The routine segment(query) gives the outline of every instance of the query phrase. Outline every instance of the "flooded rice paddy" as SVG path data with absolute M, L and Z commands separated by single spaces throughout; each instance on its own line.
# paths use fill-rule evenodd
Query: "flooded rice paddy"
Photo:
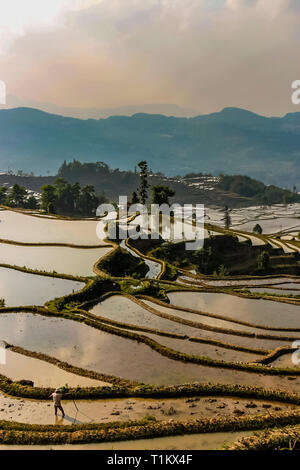
M 75 292 L 81 289 L 85 284 L 81 282 L 74 281 L 46 276 L 42 276 L 26 273 L 12 269 L 0 267 L 0 297 L 5 300 L 5 306 L 32 305 L 42 305 L 47 301 L 51 299 Z
M 235 319 L 233 317 L 233 321 L 229 321 L 200 314 L 201 313 L 193 313 L 186 311 L 179 310 L 175 308 L 165 307 L 158 305 L 146 300 L 144 303 L 152 307 L 156 308 L 162 312 L 170 314 L 176 318 L 174 319 L 182 319 L 203 324 L 212 327 L 217 328 L 221 328 L 230 330 L 234 330 L 238 332 L 246 332 L 254 334 L 265 334 L 282 335 L 289 336 L 293 338 L 298 335 L 298 333 L 292 332 L 277 331 L 267 330 L 258 327 L 247 326 L 239 324 L 234 322 Z
M 285 288 L 276 289 L 269 287 L 262 287 L 258 288 L 252 288 L 248 290 L 252 293 L 266 293 L 271 294 L 276 296 L 285 294 L 289 296 L 291 295 L 300 297 L 300 289 L 296 290 L 298 289 L 292 290 L 294 289 L 283 289 Z
M 91 313 L 108 319 L 125 323 L 125 328 L 128 324 L 144 327 L 151 328 L 171 333 L 175 333 L 192 337 L 209 338 L 239 346 L 260 349 L 274 349 L 280 346 L 286 346 L 288 342 L 277 339 L 273 340 L 261 338 L 250 337 L 211 330 L 204 330 L 199 324 L 199 328 L 176 322 L 176 317 L 190 320 L 215 327 L 226 327 L 239 332 L 247 331 L 250 333 L 257 333 L 261 332 L 265 335 L 272 334 L 278 336 L 283 335 L 291 338 L 291 340 L 298 338 L 298 333 L 284 332 L 275 332 L 254 328 L 200 315 L 161 306 L 144 299 L 143 303 L 161 312 L 174 316 L 174 321 L 158 316 L 127 298 L 119 295 L 115 295 L 106 299 L 91 309 Z
M 239 286 L 256 285 L 258 286 L 262 284 L 265 285 L 269 284 L 271 285 L 275 285 L 284 283 L 288 283 L 289 278 L 285 277 L 281 277 L 275 278 L 276 277 L 272 278 L 252 279 L 227 280 L 211 280 L 203 279 L 204 283 L 210 286 L 222 287 L 223 286 Z M 298 285 L 296 282 L 295 286 L 299 285 L 300 288 L 300 282 Z
M 240 230 L 247 231 L 251 232 L 256 224 L 257 222 L 261 226 L 263 230 L 263 234 L 270 234 L 280 232 L 284 230 L 288 231 L 300 229 L 300 218 L 282 217 L 271 219 L 258 219 L 254 221 L 248 222 L 241 224 L 231 226 L 234 229 Z
M 63 404 L 66 415 L 64 420 L 60 414 L 55 418 L 52 403 L 47 401 L 41 402 L 34 400 L 24 400 L 11 397 L 0 394 L 0 420 L 4 419 L 35 424 L 61 424 L 68 425 L 94 422 L 99 423 L 118 421 L 139 420 L 147 415 L 151 415 L 160 421 L 167 421 L 174 419 L 181 421 L 200 418 L 217 418 L 222 415 L 229 416 L 238 410 L 245 415 L 263 414 L 266 405 L 270 411 L 289 410 L 294 410 L 296 405 L 285 404 L 256 400 L 252 400 L 230 397 L 201 397 L 161 399 L 150 399 L 136 398 L 89 400 L 77 400 L 78 413 L 75 407 L 74 402 L 66 399 Z
M 54 271 L 58 273 L 82 276 L 90 276 L 94 275 L 93 268 L 94 263 L 101 257 L 109 252 L 111 247 L 103 248 L 83 249 L 54 246 L 47 247 L 41 246 L 27 247 L 0 243 L 0 259 L 3 264 L 15 265 L 41 271 L 53 272 Z
M 99 239 L 96 232 L 97 224 L 103 225 L 104 229 L 104 222 L 99 221 L 79 220 L 60 220 L 56 218 L 51 219 L 49 218 L 36 217 L 13 211 L 5 210 L 0 212 L 0 238 L 19 242 L 32 243 L 68 243 L 80 245 L 89 245 L 104 244 L 103 240 Z
M 249 299 L 221 293 L 189 292 L 179 293 L 181 292 L 173 292 L 168 294 L 171 304 L 183 307 L 187 307 L 209 312 L 225 315 L 240 320 L 276 328 L 291 328 L 300 328 L 300 306 L 260 299 Z
M 199 356 L 234 364 L 252 362 L 264 357 L 256 352 L 237 351 L 235 347 L 269 350 L 289 345 L 300 333 L 284 332 L 284 328 L 300 329 L 299 306 L 265 300 L 247 299 L 228 294 L 205 292 L 171 292 L 169 296 L 171 308 L 146 300 L 140 305 L 121 295 L 112 296 L 94 306 L 91 311 L 94 315 L 124 323 L 115 330 L 126 335 L 131 326 L 163 331 L 165 335 L 137 330 L 133 332 L 145 339 L 149 338 L 164 347 L 193 356 Z M 77 367 L 146 384 L 168 385 L 198 382 L 202 383 L 255 386 L 300 393 L 300 376 L 294 375 L 285 376 L 254 373 L 223 367 L 213 367 L 171 359 L 140 341 L 105 332 L 75 321 L 29 313 L 0 313 L 0 339 L 33 352 L 42 353 Z M 0 263 L 44 271 L 83 276 L 92 276 L 94 263 L 111 250 L 111 246 L 99 247 L 94 245 L 106 245 L 105 221 L 85 220 L 60 220 L 54 217 L 35 216 L 7 210 L 0 210 L 0 239 L 26 243 L 49 243 L 82 245 L 78 248 L 62 246 L 25 246 L 0 243 Z M 296 406 L 255 401 L 255 406 L 247 406 L 250 400 L 220 397 L 169 398 L 156 400 L 134 399 L 80 400 L 78 404 L 79 413 L 72 401 L 63 400 L 67 418 L 53 417 L 53 407 L 51 402 L 8 397 L 0 393 L 0 419 L 28 423 L 51 424 L 63 424 L 118 421 L 142 418 L 150 414 L 161 420 L 234 416 L 237 408 L 241 414 L 253 414 L 294 408 Z M 42 305 L 48 300 L 78 291 L 85 283 L 26 273 L 3 267 L 0 271 L 0 298 L 4 298 L 6 306 L 31 305 Z M 0 365 L 0 373 L 14 380 L 32 380 L 36 387 L 78 386 L 83 387 L 110 386 L 110 383 L 73 374 L 42 360 L 22 355 L 6 349 L 6 363 Z M 298 205 L 285 207 L 278 205 L 267 210 L 261 207 L 231 210 L 232 221 L 238 232 L 259 222 L 265 234 L 286 231 L 281 244 L 285 251 L 293 251 L 290 232 L 297 235 L 300 224 Z M 240 432 L 171 437 L 118 443 L 77 446 L 83 448 L 122 448 L 126 449 L 151 448 L 213 449 L 251 433 Z M 279 277 L 266 279 L 203 280 L 209 285 L 218 287 L 251 285 L 253 292 L 289 293 L 296 292 L 300 284 L 295 278 Z M 291 375 L 300 368 L 293 363 L 291 353 L 272 361 L 271 367 L 291 368 Z M 144 259 L 149 268 L 147 278 L 157 279 L 161 271 L 161 263 Z M 222 225 L 223 211 L 208 209 L 205 221 Z M 287 336 L 287 340 L 258 338 L 257 334 Z M 200 314 L 178 310 L 176 306 L 200 310 Z M 254 235 L 248 234 L 253 244 L 265 243 Z M 236 321 L 252 322 L 254 326 L 239 325 Z M 226 317 L 230 319 L 210 317 L 203 312 Z M 181 320 L 196 322 L 194 326 L 182 324 Z M 167 335 L 182 334 L 183 339 L 173 338 Z M 196 337 L 206 342 L 189 341 L 191 337 Z M 169 319 L 158 316 L 159 312 L 170 315 Z M 263 325 L 280 331 L 263 330 Z M 51 446 L 51 448 L 69 448 L 69 446 Z M 245 239 L 245 234 L 238 234 L 240 240 Z M 148 311 L 149 306 L 157 312 Z M 277 286 L 284 290 L 271 289 Z M 229 344 L 217 344 L 212 341 Z
M 46 317 L 25 313 L 16 314 L 1 314 L 0 319 L 0 328 L 2 339 L 11 344 L 49 355 L 72 365 L 102 373 L 114 375 L 131 380 L 147 383 L 160 384 L 176 384 L 192 382 L 204 382 L 253 385 L 253 374 L 248 372 L 217 368 L 182 362 L 163 356 L 146 345 L 133 340 L 100 331 L 83 324 L 68 320 Z M 265 376 L 261 374 L 255 374 L 255 382 L 257 386 L 269 386 L 282 389 L 300 389 L 300 376 L 290 382 L 287 377 L 273 376 Z
M 52 388 L 61 387 L 68 385 L 70 387 L 91 387 L 110 386 L 109 383 L 96 380 L 68 372 L 52 364 L 35 358 L 16 353 L 7 348 L 6 353 L 6 364 L 0 364 L 0 373 L 8 377 L 14 381 L 29 380 L 33 382 L 35 387 L 48 387 Z

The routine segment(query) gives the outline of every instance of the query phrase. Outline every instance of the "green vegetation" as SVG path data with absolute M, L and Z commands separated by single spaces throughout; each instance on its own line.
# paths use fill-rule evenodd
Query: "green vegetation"
M 165 262 L 165 269 L 160 278 L 160 279 L 174 281 L 172 280 L 176 280 L 178 273 L 176 267 L 171 264 L 167 262 Z
M 29 209 L 36 209 L 38 206 L 38 201 L 33 195 L 29 195 L 28 191 L 23 187 L 15 183 L 9 191 L 6 187 L 0 187 L 0 203 L 9 207 Z
M 228 229 L 230 227 L 231 223 L 231 219 L 229 211 L 229 209 L 226 205 L 224 211 L 224 224 L 226 229 Z
M 169 198 L 175 196 L 175 191 L 174 191 L 170 188 L 168 186 L 162 185 L 155 185 L 157 186 L 152 186 L 152 203 L 160 205 L 165 204 L 169 205 Z
M 36 191 L 41 191 L 42 187 L 48 184 L 53 185 L 56 178 L 63 178 L 71 184 L 79 183 L 82 187 L 88 185 L 93 185 L 95 189 L 95 194 L 101 198 L 107 198 L 113 201 L 117 201 L 119 194 L 127 195 L 134 203 L 141 202 L 137 190 L 140 183 L 140 174 L 136 171 L 123 171 L 111 168 L 105 163 L 100 161 L 93 163 L 82 163 L 76 159 L 71 162 L 64 162 L 60 168 L 56 177 L 45 177 L 21 174 L 19 176 L 13 175 L 2 175 L 1 180 L 12 185 L 16 183 Z M 189 178 L 206 178 L 210 176 L 207 172 L 191 174 L 170 178 L 166 177 L 160 172 L 153 173 L 149 171 L 148 178 L 148 182 L 153 186 L 162 185 L 166 185 L 172 190 L 176 192 L 175 201 L 182 204 L 187 203 L 198 203 L 200 199 L 206 205 L 224 205 L 226 204 L 232 208 L 235 207 L 268 202 L 266 197 L 262 197 L 260 202 L 254 197 L 243 196 L 228 189 L 223 190 L 222 185 L 223 178 L 235 178 L 221 176 L 221 182 L 216 187 L 217 181 L 212 184 L 214 191 L 206 191 L 190 185 L 191 181 Z M 293 198 L 299 200 L 299 195 L 295 192 L 291 192 Z M 137 156 L 135 160 L 128 163 L 129 167 L 134 165 L 139 157 Z M 282 202 L 283 197 L 277 197 L 277 201 Z M 289 196 L 285 199 L 289 202 Z M 136 196 L 132 195 L 136 192 Z
M 259 271 L 261 271 L 265 274 L 268 270 L 270 266 L 270 257 L 268 252 L 267 251 L 263 251 L 258 255 L 257 259 L 257 263 Z
M 165 296 L 160 287 L 158 282 L 150 280 L 136 281 L 127 280 L 123 280 L 118 282 L 123 293 L 133 295 L 139 295 L 152 296 L 152 297 L 165 299 Z
M 131 197 L 130 204 L 138 204 L 140 201 L 138 195 L 136 191 L 133 191 Z
M 89 278 L 80 278 L 87 284 L 79 291 L 47 302 L 44 307 L 30 306 L 6 307 L 0 304 L 2 314 L 27 312 L 79 322 L 98 330 L 144 344 L 163 356 L 178 361 L 223 369 L 228 369 L 257 374 L 285 376 L 292 380 L 300 375 L 300 370 L 292 367 L 268 367 L 267 362 L 290 350 L 291 336 L 283 336 L 283 331 L 299 331 L 294 329 L 259 326 L 233 319 L 227 319 L 221 315 L 196 312 L 188 308 L 180 310 L 266 330 L 273 330 L 270 335 L 260 331 L 224 328 L 201 323 L 201 316 L 199 322 L 167 313 L 167 291 L 199 291 L 199 285 L 204 292 L 224 292 L 243 297 L 256 297 L 248 292 L 222 288 L 209 288 L 199 277 L 191 275 L 195 282 L 194 288 L 182 286 L 174 282 L 143 279 L 148 269 L 143 259 L 114 244 L 114 248 L 95 265 L 93 270 L 100 275 Z M 299 425 L 300 417 L 298 410 L 273 414 L 207 419 L 185 421 L 158 422 L 147 414 L 142 420 L 122 423 L 90 424 L 65 427 L 29 425 L 0 421 L 0 442 L 5 443 L 24 444 L 97 442 L 142 438 L 198 432 L 214 432 L 266 428 L 278 424 L 284 426 L 288 424 Z M 178 243 L 127 240 L 126 243 L 140 255 L 156 260 L 162 260 L 162 279 L 175 279 L 178 271 L 184 276 L 184 271 L 178 268 L 183 265 L 189 268 L 194 267 L 198 273 L 213 275 L 223 278 L 233 272 L 260 272 L 265 274 L 272 269 L 272 255 L 279 252 L 268 246 L 252 246 L 249 240 L 240 244 L 237 237 L 224 230 L 222 235 L 212 236 L 205 240 L 203 248 L 194 252 L 184 250 L 184 242 Z M 300 395 L 251 387 L 204 384 L 182 384 L 172 387 L 161 387 L 144 384 L 79 368 L 40 353 L 25 350 L 8 344 L 12 351 L 49 362 L 69 372 L 112 383 L 112 387 L 69 388 L 65 390 L 72 399 L 88 399 L 120 397 L 182 397 L 211 395 L 248 397 L 300 404 Z M 88 308 L 111 295 L 122 295 L 157 316 L 199 329 L 199 337 L 193 337 L 128 324 L 92 314 Z M 239 351 L 255 353 L 260 357 L 250 363 L 215 359 L 202 355 L 194 355 L 178 351 L 162 344 L 141 332 L 152 333 L 161 337 L 166 336 L 183 340 L 209 344 Z M 61 178 L 45 189 L 45 206 L 56 211 L 68 211 L 73 203 L 73 211 L 78 209 L 74 201 L 82 195 L 82 188 L 76 183 L 71 184 Z M 223 343 L 212 338 L 200 336 L 202 330 L 250 338 L 274 339 L 288 342 L 288 346 L 272 351 Z M 46 400 L 52 391 L 47 388 L 34 387 L 27 383 L 15 382 L 0 374 L 0 390 L 8 395 Z M 165 307 L 160 310 L 140 300 L 144 298 Z M 298 255 L 288 255 L 293 267 L 298 261 Z M 162 195 L 159 190 L 155 193 L 158 198 L 172 197 L 168 192 Z M 59 194 L 64 206 L 57 204 Z M 143 197 L 147 197 L 147 180 Z M 172 406 L 166 414 L 173 415 Z M 54 205 L 52 197 L 58 198 Z M 281 299 L 289 304 L 291 300 Z M 273 333 L 280 329 L 279 335 Z
M 256 433 L 252 436 L 242 439 L 230 446 L 225 447 L 226 450 L 247 450 L 245 451 L 254 450 L 300 450 L 300 425 L 279 427 L 280 426 L 276 419 L 274 420 L 275 429 L 268 430 Z
M 75 444 L 118 441 L 150 438 L 188 434 L 222 432 L 230 432 L 242 430 L 252 430 L 269 428 L 276 425 L 280 426 L 284 426 L 288 424 L 299 424 L 300 418 L 298 412 L 284 412 L 273 414 L 263 415 L 245 416 L 237 418 L 230 416 L 222 418 L 204 418 L 200 420 L 195 419 L 184 422 L 175 420 L 163 421 L 156 421 L 150 416 L 146 416 L 141 420 L 137 421 L 91 424 L 86 424 L 66 426 L 32 425 L 5 421 L 0 423 L 0 437 L 3 444 L 27 445 L 58 444 Z
M 205 239 L 203 247 L 195 251 L 185 251 L 185 242 L 175 243 L 165 242 L 158 247 L 153 249 L 151 253 L 155 258 L 162 259 L 172 264 L 176 267 L 193 267 L 199 273 L 208 275 L 216 273 L 226 275 L 233 271 L 235 262 L 240 264 L 242 258 L 246 260 L 253 256 L 251 244 L 245 243 L 239 243 L 238 238 L 230 235 L 217 235 Z M 256 268 L 256 261 L 254 265 Z
M 130 276 L 137 278 L 144 278 L 149 269 L 148 267 L 142 259 L 134 256 L 126 250 L 120 247 L 118 247 L 111 253 L 103 258 L 98 265 L 98 269 L 102 270 L 110 275 L 117 277 Z
M 95 188 L 91 185 L 86 185 L 81 187 L 79 183 L 70 184 L 64 178 L 57 178 L 53 185 L 48 184 L 42 187 L 41 208 L 48 213 L 57 213 L 86 216 L 95 216 L 95 212 L 99 204 L 106 201 L 105 197 L 100 198 L 95 195 Z
M 218 269 L 214 272 L 214 276 L 222 278 L 228 276 L 229 274 L 229 272 L 227 268 L 222 264 L 223 265 L 220 265 Z
M 95 277 L 89 280 L 85 286 L 81 290 L 50 301 L 46 303 L 46 307 L 52 312 L 61 311 L 65 309 L 70 309 L 75 308 L 85 302 L 100 298 L 104 294 L 111 291 L 116 291 L 120 290 L 118 283 L 108 278 Z
M 171 264 L 176 268 L 187 269 L 195 269 L 198 274 L 222 276 L 231 275 L 240 275 L 245 274 L 249 275 L 284 274 L 296 275 L 300 273 L 299 253 L 285 253 L 280 247 L 275 248 L 270 245 L 252 245 L 250 240 L 239 242 L 238 237 L 224 231 L 224 234 L 210 236 L 204 240 L 204 246 L 196 251 L 186 251 L 184 242 L 175 243 L 158 241 L 160 246 L 152 248 L 151 255 L 155 258 L 163 260 Z
M 262 234 L 263 230 L 261 226 L 258 224 L 256 224 L 253 228 L 253 232 L 258 234 Z
M 139 192 L 140 202 L 145 205 L 148 196 L 147 191 L 149 187 L 147 179 L 148 168 L 147 163 L 144 159 L 143 161 L 139 162 L 138 165 L 140 169 L 140 181 Z
M 300 196 L 294 190 L 294 192 L 271 185 L 267 186 L 263 183 L 247 176 L 238 175 L 232 176 L 226 176 L 222 175 L 221 179 L 218 185 L 219 188 L 252 199 L 254 204 L 256 202 L 260 204 L 268 205 L 282 203 L 300 202 Z

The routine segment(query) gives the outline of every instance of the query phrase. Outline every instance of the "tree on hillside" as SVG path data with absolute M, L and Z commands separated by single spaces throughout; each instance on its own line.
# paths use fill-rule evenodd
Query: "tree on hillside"
M 80 200 L 81 188 L 80 184 L 77 182 L 75 182 L 72 186 L 71 184 L 70 190 L 72 201 L 73 209 L 77 209 L 78 208 L 79 200 Z
M 140 201 L 138 195 L 136 191 L 134 191 L 131 196 L 130 204 L 138 204 Z
M 145 204 L 148 196 L 147 191 L 148 187 L 149 187 L 147 179 L 148 169 L 147 162 L 144 160 L 140 162 L 139 161 L 138 165 L 140 169 L 140 185 L 139 190 L 140 200 L 142 204 Z
M 83 214 L 88 215 L 95 215 L 95 212 L 99 203 L 99 200 L 95 194 L 95 190 L 94 186 L 90 185 L 86 185 L 81 189 L 80 193 L 78 207 L 79 211 Z
M 213 274 L 218 277 L 223 278 L 229 275 L 229 271 L 225 266 L 224 264 L 223 264 L 218 267 L 218 268 Z
M 256 224 L 253 229 L 253 232 L 258 234 L 262 234 L 263 230 L 261 226 L 258 224 Z
M 0 204 L 4 204 L 6 200 L 7 194 L 7 189 L 4 187 L 0 187 Z
M 72 214 L 76 213 L 87 216 L 94 215 L 97 208 L 100 202 L 105 202 L 106 198 L 103 196 L 99 198 L 96 195 L 94 186 L 88 185 L 81 187 L 79 183 L 77 182 L 73 184 L 68 183 L 64 178 L 57 178 L 53 185 L 45 185 L 42 189 L 42 203 L 41 208 L 49 213 L 56 213 L 54 212 Z
M 268 252 L 267 251 L 263 251 L 258 255 L 257 260 L 258 269 L 264 272 L 266 272 L 268 269 L 270 265 L 270 257 Z
M 25 207 L 29 209 L 37 209 L 38 207 L 38 202 L 36 198 L 32 195 L 30 196 L 29 197 L 25 203 Z
M 229 228 L 231 224 L 231 218 L 229 213 L 229 209 L 228 206 L 225 206 L 224 211 L 224 222 L 225 228 Z
M 9 194 L 7 199 L 8 205 L 10 205 L 14 207 L 22 207 L 24 204 L 27 195 L 27 191 L 26 190 L 23 186 L 19 186 L 18 184 L 14 184 Z
M 56 206 L 57 202 L 57 197 L 56 193 L 55 188 L 53 185 L 47 184 L 42 187 L 41 204 L 41 209 L 49 213 L 54 213 L 55 211 Z
M 282 195 L 282 203 L 285 205 L 287 205 L 287 199 L 285 191 Z
M 75 201 L 75 196 L 73 192 L 73 186 L 69 183 L 63 178 L 57 178 L 54 183 L 56 196 L 57 196 L 57 204 L 61 211 L 68 212 L 66 213 L 71 213 L 74 211 L 77 201 Z
M 170 188 L 167 186 L 161 185 L 157 185 L 152 187 L 152 203 L 155 204 L 161 205 L 162 204 L 169 204 L 169 198 L 174 196 L 175 195 L 175 191 L 174 191 Z
M 216 261 L 215 254 L 211 246 L 207 247 L 204 246 L 193 253 L 193 260 L 196 266 L 197 266 L 196 269 L 198 273 L 209 274 L 214 267 Z

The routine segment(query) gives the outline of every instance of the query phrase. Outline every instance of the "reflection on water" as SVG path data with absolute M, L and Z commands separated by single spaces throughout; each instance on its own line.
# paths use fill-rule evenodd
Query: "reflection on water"
M 43 271 L 63 273 L 67 274 L 83 276 L 89 276 L 93 275 L 93 265 L 99 258 L 109 252 L 112 248 L 79 249 L 63 247 L 28 247 L 5 244 L 0 244 L 0 257 L 1 263 L 19 266 Z
M 97 224 L 103 222 L 93 221 L 68 221 L 56 219 L 48 219 L 26 215 L 12 211 L 0 211 L 0 238 L 12 240 L 20 242 L 43 243 L 70 243 L 84 245 L 93 245 L 102 243 L 97 236 L 96 231 Z
M 42 305 L 48 300 L 58 297 L 80 290 L 84 285 L 84 283 L 63 279 L 24 273 L 16 270 L 0 267 L 0 297 L 5 299 L 5 306 L 32 305 Z
M 252 385 L 254 380 L 256 385 L 295 391 L 300 389 L 300 380 L 298 376 L 292 383 L 286 377 L 255 375 L 250 373 L 204 366 L 176 361 L 163 356 L 144 344 L 100 331 L 79 323 L 68 320 L 45 317 L 37 315 L 24 313 L 20 314 L 4 314 L 0 316 L 0 329 L 2 339 L 8 342 L 25 348 L 34 351 L 42 352 L 77 366 L 97 371 L 147 383 L 164 384 L 175 384 L 193 382 L 204 382 Z
M 284 328 L 288 327 L 293 328 L 300 328 L 299 313 L 300 315 L 300 307 L 296 305 L 287 304 L 261 299 L 249 299 L 238 297 L 233 295 L 217 293 L 211 293 L 185 292 L 183 293 L 175 292 L 167 294 L 171 303 L 175 305 L 192 308 L 218 314 L 225 315 L 242 320 L 272 327 Z
M 107 383 L 70 373 L 51 364 L 37 359 L 18 354 L 8 349 L 6 351 L 6 364 L 0 365 L 0 373 L 10 378 L 15 381 L 24 380 L 22 379 L 34 381 L 34 386 L 39 387 L 53 387 L 53 388 L 65 386 L 67 383 L 69 387 L 74 387 L 78 386 L 85 387 L 92 387 L 109 386 L 109 384 Z
M 297 230 L 300 226 L 300 222 L 299 218 L 277 217 L 279 218 L 267 219 L 260 219 L 256 221 L 247 222 L 243 224 L 238 225 L 234 225 L 230 228 L 234 229 L 252 232 L 255 225 L 256 225 L 257 221 L 262 228 L 264 234 L 276 233 L 283 230 L 293 229 Z
M 300 353 L 295 353 L 295 355 L 290 354 L 286 354 L 274 360 L 271 364 L 274 367 L 285 367 L 292 368 L 294 367 L 299 368 L 300 366 Z M 295 364 L 295 358 L 297 362 Z
M 271 334 L 289 336 L 294 339 L 297 333 L 275 331 L 270 331 L 254 327 L 251 327 L 220 319 L 194 313 L 178 310 L 174 308 L 162 307 L 155 304 L 149 301 L 144 302 L 149 305 L 157 308 L 163 312 L 174 315 L 175 317 L 197 322 L 200 322 L 206 325 L 240 331 L 244 331 L 252 333 Z M 259 323 L 263 326 L 263 321 Z M 216 313 L 215 311 L 210 313 Z
M 98 315 L 114 320 L 137 325 L 185 335 L 192 336 L 211 338 L 233 344 L 252 348 L 267 349 L 274 349 L 280 346 L 286 346 L 287 342 L 283 341 L 240 336 L 224 333 L 206 330 L 189 326 L 160 317 L 149 312 L 130 300 L 122 296 L 117 295 L 109 298 L 98 304 L 91 310 L 93 314 Z M 231 327 L 231 329 L 258 332 L 260 330 L 255 328 L 247 327 L 224 321 L 195 314 L 161 306 L 147 300 L 143 300 L 143 303 L 152 307 L 157 310 L 179 317 L 197 321 L 208 325 L 221 326 Z M 291 336 L 291 340 L 295 338 L 296 333 L 289 333 L 283 333 L 287 336 Z M 261 330 L 264 334 L 268 334 L 267 330 Z M 279 330 L 275 335 L 281 335 Z
M 127 298 L 119 296 L 113 296 L 94 306 L 91 312 L 110 319 L 136 325 L 174 333 L 200 337 L 202 336 L 202 330 L 178 323 L 158 316 L 153 314 Z M 216 349 L 216 346 L 212 345 L 197 343 L 186 340 L 181 340 L 143 333 L 140 333 L 154 338 L 158 342 L 180 351 L 197 355 L 203 355 L 219 359 L 230 361 L 243 361 L 247 362 L 256 358 L 253 354 L 239 352 L 222 348 Z M 154 308 L 165 311 L 171 315 L 175 312 L 173 309 L 168 309 L 149 302 L 145 300 L 145 304 L 149 304 Z M 185 312 L 176 311 L 180 314 L 185 318 Z M 198 321 L 202 321 L 202 316 L 198 316 Z M 210 332 L 212 338 L 215 332 Z
M 153 339 L 159 343 L 164 345 L 174 350 L 193 355 L 204 356 L 217 360 L 232 362 L 250 362 L 255 360 L 261 357 L 256 354 L 247 353 L 239 351 L 228 349 L 223 348 L 219 346 L 208 344 L 199 343 L 187 340 L 180 340 L 173 338 L 166 337 L 154 334 L 144 333 L 147 336 Z

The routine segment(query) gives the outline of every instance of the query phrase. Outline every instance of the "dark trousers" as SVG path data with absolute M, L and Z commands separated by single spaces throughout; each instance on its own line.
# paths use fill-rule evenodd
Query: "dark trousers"
M 54 405 L 55 413 L 55 415 L 57 415 L 57 411 L 58 409 L 62 412 L 63 416 L 65 414 L 63 409 L 61 405 Z

